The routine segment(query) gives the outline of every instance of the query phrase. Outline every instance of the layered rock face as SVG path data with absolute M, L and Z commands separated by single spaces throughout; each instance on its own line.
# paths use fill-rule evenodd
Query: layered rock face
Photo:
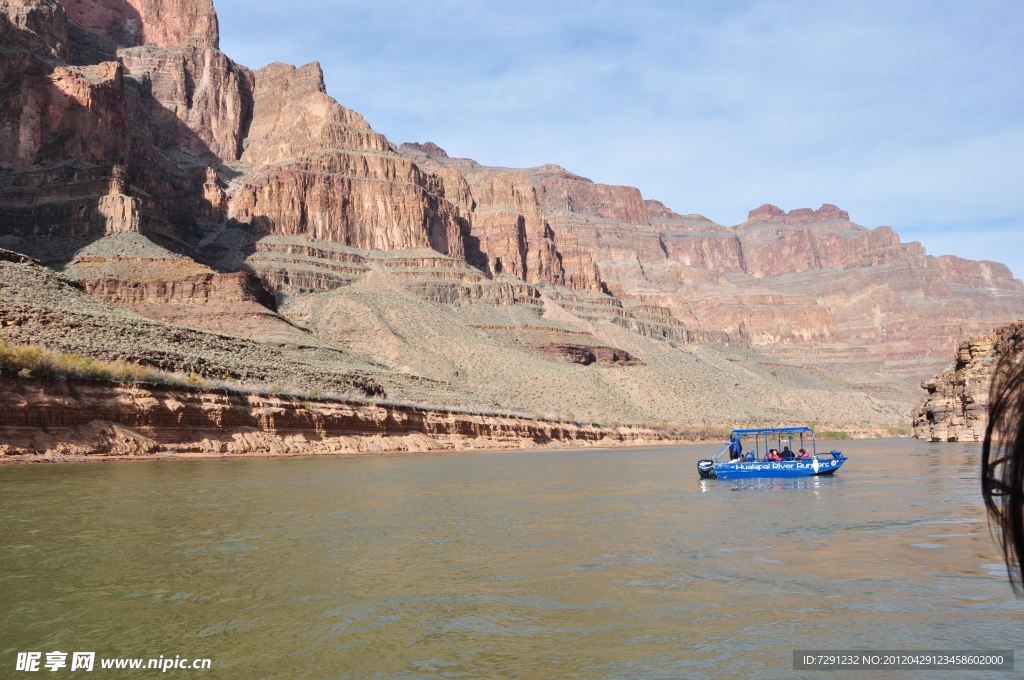
M 237 365 L 222 355 L 216 366 L 147 349 L 138 356 L 215 374 L 277 380 L 292 374 L 315 385 L 355 384 L 361 371 L 371 392 L 445 403 L 557 411 L 563 407 L 598 417 L 647 419 L 665 411 L 689 423 L 705 411 L 650 396 L 696 389 L 725 419 L 807 418 L 824 399 L 835 421 L 892 419 L 910 396 L 892 392 L 891 376 L 912 381 L 931 373 L 964 336 L 1024 316 L 1024 287 L 1000 264 L 927 256 L 919 244 L 903 244 L 889 227 L 866 230 L 835 206 L 786 212 L 772 205 L 755 209 L 744 224 L 727 228 L 698 215 L 679 215 L 631 187 L 601 185 L 554 164 L 525 169 L 491 167 L 449 156 L 437 144 L 403 144 L 400 149 L 327 94 L 320 66 L 272 64 L 254 72 L 218 51 L 217 16 L 209 0 L 3 0 L 0 11 L 0 244 L 63 272 L 94 297 L 162 324 L 168 334 L 217 346 L 245 341 L 255 357 L 273 345 L 276 369 L 259 370 L 256 358 Z M 40 315 L 26 302 L 5 314 L 20 338 L 72 346 L 56 311 Z M 716 374 L 697 388 L 682 380 L 704 361 L 691 358 L 710 342 L 720 354 L 713 355 Z M 764 399 L 743 411 L 712 384 L 720 377 L 735 386 L 764 383 L 738 401 Z M 826 384 L 792 364 L 818 367 L 870 386 L 853 396 L 843 378 Z M 779 391 L 791 390 L 788 407 L 773 411 Z M 784 385 L 772 383 L 776 364 L 786 366 Z M 107 357 L 98 340 L 84 350 Z M 842 397 L 818 398 L 835 387 Z M 470 361 L 462 346 L 479 350 Z
M 429 142 L 425 144 L 405 143 L 399 149 L 408 157 L 416 158 L 419 164 L 435 173 L 442 181 L 445 193 L 458 205 L 465 235 L 465 254 L 469 262 L 492 275 L 510 275 L 534 284 L 565 285 L 567 281 L 563 258 L 555 241 L 555 235 L 545 216 L 534 184 L 523 171 L 500 168 L 487 168 L 467 159 L 450 159 L 441 147 Z M 596 269 L 592 267 L 582 278 L 577 272 L 570 273 L 568 282 L 571 288 L 598 290 L 599 286 Z
M 217 16 L 211 0 L 61 0 L 73 25 L 78 29 L 98 38 L 123 46 L 153 45 L 159 47 L 186 45 L 215 48 L 219 47 L 219 32 Z
M 141 384 L 129 385 L 70 379 L 58 380 L 25 379 L 0 371 L 0 456 L 7 460 L 46 458 L 57 461 L 88 456 L 119 457 L 144 456 L 167 452 L 180 455 L 297 455 L 441 451 L 456 449 L 517 449 L 541 447 L 646 445 L 678 442 L 695 436 L 636 425 L 614 427 L 484 413 L 473 413 L 372 403 Z
M 656 201 L 644 201 L 636 189 L 598 185 L 552 165 L 531 170 L 515 171 L 533 182 L 540 212 L 554 233 L 557 249 L 584 253 L 587 266 L 596 265 L 597 277 L 579 276 L 563 261 L 565 281 L 591 281 L 621 298 L 631 298 L 664 307 L 689 326 L 720 331 L 770 349 L 796 343 L 808 347 L 807 360 L 813 365 L 836 355 L 831 345 L 868 348 L 878 360 L 872 372 L 894 374 L 912 382 L 933 372 L 963 338 L 1024 315 L 1024 285 L 999 263 L 969 261 L 951 256 L 929 257 L 919 243 L 904 244 L 889 226 L 870 230 L 851 222 L 847 213 L 834 205 L 786 212 L 770 204 L 752 211 L 746 222 L 730 229 L 697 215 L 678 215 Z M 468 178 L 499 169 L 482 169 L 467 161 L 447 162 Z M 482 249 L 490 242 L 486 231 L 480 230 Z M 471 217 L 473 232 L 478 232 L 475 212 Z
M 318 63 L 298 68 L 274 63 L 255 73 L 253 119 L 241 159 L 259 169 L 247 176 L 229 198 L 230 216 L 262 233 L 303 236 L 366 249 L 390 250 L 427 247 L 460 259 L 464 255 L 458 210 L 444 198 L 442 180 L 419 169 L 409 157 L 397 153 L 385 137 L 372 131 L 360 115 L 341 106 L 327 95 Z
M 97 60 L 68 63 L 89 33 L 69 22 L 63 6 L 51 0 L 19 0 L 20 6 L 0 5 L 0 18 L 13 48 L 0 55 L 6 94 L 0 106 L 4 126 L 0 126 L 0 237 L 14 248 L 24 239 L 96 236 L 125 231 L 148 232 L 158 239 L 179 244 L 200 217 L 214 215 L 206 166 L 217 157 L 189 124 L 207 131 L 195 109 L 216 110 L 231 94 L 225 84 L 209 74 L 217 68 L 191 68 L 219 56 L 221 66 L 228 68 L 230 61 L 211 48 L 163 48 L 147 47 L 129 49 L 123 61 L 117 56 L 118 46 L 111 42 Z M 187 100 L 189 105 L 173 110 L 163 106 L 169 100 Z M 183 151 L 179 163 L 165 154 L 164 150 Z M 92 16 L 87 6 L 71 7 Z M 216 133 L 206 135 L 216 145 Z M 153 57 L 144 64 L 140 54 Z
M 999 360 L 1010 346 L 1019 346 L 1024 337 L 1024 322 L 1018 322 L 993 331 L 973 337 L 959 345 L 954 366 L 923 382 L 922 386 L 928 393 L 913 413 L 914 437 L 938 442 L 981 441 L 984 437 L 988 421 L 988 406 L 993 374 Z
M 62 5 L 53 0 L 21 0 L 3 7 L 5 41 L 16 49 L 4 53 L 3 81 L 18 92 L 4 99 L 0 147 L 3 151 L 2 205 L 6 233 L 12 237 L 101 235 L 113 231 L 103 218 L 114 209 L 108 196 L 128 196 L 119 202 L 125 222 L 166 246 L 199 257 L 196 247 L 215 225 L 230 219 L 259 233 L 300 235 L 370 249 L 428 247 L 460 259 L 463 255 L 462 225 L 457 208 L 443 197 L 443 180 L 419 168 L 356 115 L 326 95 L 318 64 L 297 69 L 277 63 L 253 73 L 219 53 L 216 14 L 208 0 L 181 0 L 173 3 L 85 0 Z
M 721 226 L 699 215 L 678 215 L 657 201 L 645 200 L 635 188 L 600 185 L 555 165 L 523 170 L 484 167 L 468 159 L 451 159 L 435 144 L 402 144 L 401 150 L 444 178 L 447 194 L 461 197 L 456 201 L 468 224 L 467 257 L 484 271 L 503 271 L 532 282 L 606 291 L 621 299 L 632 299 L 664 308 L 688 327 L 718 331 L 793 359 L 799 357 L 783 348 L 792 344 L 805 346 L 806 363 L 820 366 L 863 346 L 876 358 L 867 372 L 895 375 L 911 384 L 934 371 L 963 337 L 1024 315 L 1024 286 L 1001 264 L 928 256 L 919 243 L 903 244 L 890 227 L 867 229 L 850 221 L 849 213 L 833 205 L 788 211 L 769 204 L 751 211 L 747 221 L 735 227 Z M 868 367 L 858 358 L 856 372 Z

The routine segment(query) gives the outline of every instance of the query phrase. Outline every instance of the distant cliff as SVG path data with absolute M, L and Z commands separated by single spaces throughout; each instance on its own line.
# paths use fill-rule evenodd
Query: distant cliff
M 983 439 L 988 421 L 989 394 L 994 370 L 1006 348 L 1024 339 L 1024 320 L 974 337 L 959 346 L 955 365 L 921 385 L 929 394 L 916 408 L 913 415 L 914 437 L 943 442 L 979 441 Z
M 930 257 L 919 242 L 903 243 L 890 226 L 868 229 L 852 222 L 848 213 L 833 205 L 785 211 L 771 204 L 752 210 L 745 223 L 728 228 L 698 215 L 679 215 L 631 187 L 602 185 L 552 164 L 526 169 L 485 167 L 469 159 L 450 158 L 437 144 L 406 144 L 399 147 L 425 168 L 440 175 L 468 225 L 467 259 L 484 271 L 509 273 L 534 282 L 560 283 L 572 288 L 606 291 L 621 299 L 634 299 L 664 308 L 688 327 L 714 331 L 786 354 L 787 359 L 821 367 L 833 362 L 837 343 L 867 349 L 875 358 L 874 369 L 861 364 L 856 371 L 895 374 L 913 383 L 937 370 L 962 339 L 1024 315 L 1024 284 L 1004 265 L 949 256 Z

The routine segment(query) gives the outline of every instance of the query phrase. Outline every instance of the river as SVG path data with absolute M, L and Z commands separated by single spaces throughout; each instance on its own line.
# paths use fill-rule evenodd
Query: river
M 822 678 L 831 673 L 792 670 L 793 649 L 1014 649 L 1024 637 L 1024 603 L 1013 598 L 985 519 L 978 489 L 979 446 L 896 440 L 841 442 L 850 459 L 836 477 L 790 482 L 699 481 L 695 463 L 717 447 L 508 452 L 385 457 L 266 459 L 0 466 L 0 677 L 34 677 L 13 671 L 17 652 L 94 651 L 98 657 L 211 658 L 211 670 L 168 670 L 166 677 L 329 680 L 354 678 Z M 41 678 L 152 677 L 154 672 L 99 670 L 43 672 Z M 1022 677 L 1020 672 L 919 671 L 903 677 Z M 860 671 L 857 678 L 901 677 L 889 672 Z

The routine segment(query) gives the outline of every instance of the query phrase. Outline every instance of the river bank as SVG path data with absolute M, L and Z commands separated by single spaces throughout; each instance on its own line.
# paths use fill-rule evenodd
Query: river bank
M 704 433 L 638 425 L 604 425 L 557 421 L 511 414 L 464 412 L 411 405 L 353 401 L 175 385 L 112 382 L 66 377 L 49 378 L 23 377 L 6 370 L 0 376 L 0 462 L 55 461 L 93 459 L 150 459 L 157 457 L 287 456 L 332 454 L 405 453 L 483 449 L 638 446 L 701 440 Z
M 598 447 L 646 446 L 722 440 L 728 428 L 681 428 L 644 424 L 605 424 L 572 422 L 505 413 L 484 413 L 410 405 L 232 390 L 198 386 L 126 383 L 70 377 L 25 377 L 11 371 L 0 371 L 0 464 L 40 462 L 219 458 L 422 453 L 452 451 Z M 863 428 L 843 433 L 856 438 L 885 436 L 884 428 Z

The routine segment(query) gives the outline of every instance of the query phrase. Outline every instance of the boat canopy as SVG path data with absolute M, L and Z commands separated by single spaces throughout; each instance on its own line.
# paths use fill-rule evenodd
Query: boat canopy
M 813 435 L 814 431 L 811 427 L 803 427 L 773 428 L 748 429 L 731 431 L 735 435 L 751 435 L 784 433 L 798 433 L 809 432 Z
M 728 443 L 724 445 L 713 458 L 715 462 L 719 461 L 726 452 L 730 452 L 730 459 L 737 459 L 744 453 L 756 460 L 760 459 L 769 452 L 773 444 L 780 450 L 787 449 L 790 456 L 795 457 L 794 448 L 802 449 L 809 443 L 812 457 L 817 455 L 815 436 L 814 430 L 810 427 L 798 427 L 743 429 L 733 430 Z M 747 437 L 753 437 L 753 446 L 745 451 L 741 442 Z

